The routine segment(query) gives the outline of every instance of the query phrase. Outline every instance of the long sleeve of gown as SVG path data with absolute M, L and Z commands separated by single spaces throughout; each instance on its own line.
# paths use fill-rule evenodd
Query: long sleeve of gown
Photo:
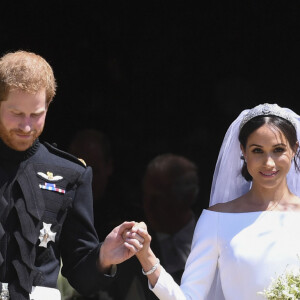
M 171 276 L 162 267 L 159 278 L 154 288 L 150 288 L 160 300 L 204 300 L 208 294 L 214 278 L 217 267 L 219 253 L 218 248 L 218 218 L 219 214 L 204 209 L 197 223 L 194 234 L 192 243 L 191 252 L 187 260 L 180 287 L 175 282 Z

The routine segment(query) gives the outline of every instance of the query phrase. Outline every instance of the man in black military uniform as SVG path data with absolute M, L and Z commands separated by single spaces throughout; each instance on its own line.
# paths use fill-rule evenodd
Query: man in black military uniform
M 63 262 L 62 273 L 80 294 L 88 295 L 94 292 L 109 281 L 114 269 L 113 265 L 120 263 L 132 256 L 143 245 L 137 240 L 134 248 L 126 244 L 122 238 L 122 233 L 133 226 L 135 222 L 126 222 L 117 227 L 108 235 L 103 243 L 99 243 L 93 224 L 92 195 L 91 184 L 92 170 L 76 158 L 47 144 L 41 144 L 38 138 L 43 129 L 48 106 L 55 94 L 56 86 L 52 68 L 41 56 L 25 51 L 17 51 L 4 55 L 0 60 L 0 299 L 21 300 L 25 299 L 44 300 L 53 300 L 60 299 L 60 294 L 56 287 L 61 258 Z M 6 298 L 8 293 L 10 298 Z

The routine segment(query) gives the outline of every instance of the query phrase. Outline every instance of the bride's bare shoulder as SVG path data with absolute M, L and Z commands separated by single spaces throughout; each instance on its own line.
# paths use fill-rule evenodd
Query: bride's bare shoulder
M 234 213 L 239 212 L 244 209 L 242 209 L 242 203 L 241 198 L 238 198 L 231 201 L 224 203 L 218 203 L 214 205 L 207 208 L 208 210 L 217 212 L 221 212 Z

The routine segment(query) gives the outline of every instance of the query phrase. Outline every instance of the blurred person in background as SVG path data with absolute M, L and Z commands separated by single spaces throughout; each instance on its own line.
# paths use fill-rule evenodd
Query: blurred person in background
M 157 156 L 149 162 L 144 173 L 142 183 L 142 194 L 144 214 L 140 219 L 146 221 L 148 225 L 148 229 L 152 236 L 152 246 L 155 252 L 159 254 L 163 266 L 171 273 L 175 280 L 179 283 L 184 269 L 186 260 L 190 252 L 193 233 L 196 223 L 196 217 L 192 207 L 198 199 L 199 189 L 199 181 L 197 167 L 194 162 L 183 156 L 177 155 L 170 153 L 165 153 Z M 138 260 L 134 257 L 119 266 L 118 280 L 113 284 L 114 299 L 134 300 L 151 300 L 157 298 L 148 288 Z

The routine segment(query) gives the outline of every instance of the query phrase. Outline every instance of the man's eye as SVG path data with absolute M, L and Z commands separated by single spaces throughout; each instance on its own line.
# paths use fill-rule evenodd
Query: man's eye
M 44 113 L 34 113 L 30 116 L 34 117 L 38 117 L 42 115 Z

